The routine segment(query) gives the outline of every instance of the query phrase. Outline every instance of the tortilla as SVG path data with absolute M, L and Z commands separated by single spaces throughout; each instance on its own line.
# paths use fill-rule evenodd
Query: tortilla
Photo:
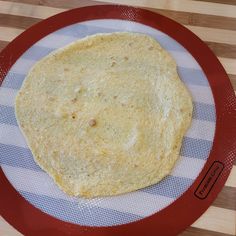
M 170 173 L 175 163 L 178 158 L 183 137 L 191 122 L 192 112 L 192 104 L 191 97 L 178 75 L 175 60 L 151 37 L 143 34 L 120 32 L 121 33 L 101 34 L 93 35 L 77 41 L 50 54 L 35 64 L 27 76 L 17 96 L 15 105 L 17 120 L 38 165 L 50 175 L 62 190 L 70 195 L 87 197 L 108 196 L 130 192 L 157 183 Z

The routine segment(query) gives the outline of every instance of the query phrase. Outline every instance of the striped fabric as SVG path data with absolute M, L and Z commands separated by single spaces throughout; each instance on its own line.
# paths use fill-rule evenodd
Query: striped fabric
M 161 32 L 141 24 L 127 21 L 109 20 L 95 20 L 69 26 L 59 30 L 47 36 L 39 41 L 25 52 L 13 66 L 7 75 L 0 89 L 0 163 L 7 177 L 20 194 L 36 207 L 49 214 L 59 219 L 70 222 L 86 225 L 106 226 L 122 224 L 138 220 L 150 215 L 164 208 L 173 202 L 178 198 L 186 191 L 196 178 L 207 160 L 212 144 L 215 128 L 215 110 L 213 97 L 207 80 L 205 75 L 196 61 L 183 47 L 174 40 L 165 34 Z M 54 50 L 63 46 L 80 38 L 97 33 L 114 32 L 118 31 L 129 31 L 145 33 L 150 35 L 160 42 L 161 45 L 173 56 L 177 63 L 179 75 L 189 90 L 192 96 L 194 104 L 194 108 L 192 125 L 184 138 L 180 158 L 171 174 L 158 184 L 143 189 L 135 192 L 114 197 L 98 198 L 90 200 L 74 198 L 68 196 L 58 189 L 49 176 L 36 165 L 24 139 L 17 125 L 14 110 L 14 98 L 24 79 L 30 68 L 39 60 Z M 27 176 L 31 176 L 30 180 Z

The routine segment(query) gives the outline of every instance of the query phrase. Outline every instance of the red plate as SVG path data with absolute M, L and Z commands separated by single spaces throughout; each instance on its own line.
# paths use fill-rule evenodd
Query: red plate
M 161 235 L 176 235 L 190 225 L 208 208 L 224 185 L 232 167 L 236 149 L 234 145 L 236 129 L 234 125 L 236 121 L 236 102 L 235 95 L 226 73 L 216 57 L 206 45 L 195 35 L 187 29 L 174 21 L 155 13 L 146 10 L 122 6 L 101 5 L 75 9 L 59 14 L 43 21 L 27 30 L 18 37 L 3 50 L 0 55 L 0 81 L 3 81 L 10 68 L 23 53 L 36 42 L 45 36 L 63 27 L 76 23 L 88 20 L 101 19 L 122 19 L 141 23 L 159 30 L 167 34 L 178 42 L 188 50 L 196 60 L 202 68 L 206 75 L 212 90 L 214 98 L 216 110 L 216 131 L 212 149 L 209 157 L 201 173 L 189 189 L 179 198 L 175 202 L 154 215 L 132 223 L 109 227 L 95 227 L 81 226 L 61 221 L 46 214 L 34 207 L 21 196 L 13 187 L 9 182 L 0 168 L 0 212 L 3 217 L 18 230 L 26 235 L 114 235 L 147 234 L 153 234 L 158 232 Z

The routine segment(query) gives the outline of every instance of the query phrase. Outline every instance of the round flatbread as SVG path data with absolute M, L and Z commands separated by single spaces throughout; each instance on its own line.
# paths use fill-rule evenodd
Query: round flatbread
M 192 111 L 192 104 L 191 97 L 177 74 L 176 63 L 168 53 L 150 36 L 135 33 L 121 32 L 122 33 L 99 34 L 82 39 L 54 52 L 35 64 L 27 76 L 17 96 L 15 105 L 17 120 L 36 161 L 54 180 L 62 190 L 71 195 L 88 197 L 107 196 L 130 192 L 156 183 L 169 174 L 178 158 L 183 136 L 191 123 Z

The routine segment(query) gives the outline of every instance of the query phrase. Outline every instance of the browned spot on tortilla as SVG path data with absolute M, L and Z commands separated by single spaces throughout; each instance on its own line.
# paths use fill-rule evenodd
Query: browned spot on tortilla
M 75 98 L 74 98 L 70 101 L 73 103 L 74 103 L 79 99 Z
M 76 118 L 76 114 L 73 112 L 71 116 L 73 120 L 74 119 Z
M 48 100 L 51 101 L 55 101 L 55 98 L 53 97 L 49 97 Z
M 89 126 L 93 127 L 93 126 L 97 125 L 95 124 L 97 123 L 95 119 L 91 119 L 89 122 Z

